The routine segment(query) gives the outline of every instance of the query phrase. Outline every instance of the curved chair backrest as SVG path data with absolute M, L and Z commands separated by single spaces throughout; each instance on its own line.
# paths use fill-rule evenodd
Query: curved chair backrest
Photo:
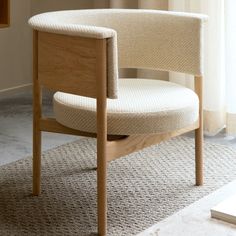
M 36 30 L 62 34 L 96 38 L 108 38 L 108 97 L 117 97 L 117 88 L 118 68 L 142 68 L 181 72 L 201 76 L 203 73 L 203 64 L 202 59 L 203 49 L 203 24 L 206 19 L 205 15 L 170 12 L 153 10 L 104 9 L 103 9 L 101 10 L 79 10 L 54 12 L 42 14 L 32 18 L 30 21 L 31 26 Z

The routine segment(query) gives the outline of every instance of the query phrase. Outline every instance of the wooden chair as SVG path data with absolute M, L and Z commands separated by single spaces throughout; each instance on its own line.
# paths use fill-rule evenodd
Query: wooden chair
M 40 195 L 41 147 L 41 132 L 45 131 L 91 137 L 97 138 L 98 231 L 99 235 L 106 235 L 107 221 L 107 204 L 106 191 L 107 163 L 120 157 L 192 130 L 195 131 L 196 186 L 203 185 L 203 159 L 202 154 L 203 136 L 202 113 L 202 83 L 203 79 L 202 58 L 202 43 L 203 27 L 206 17 L 202 15 L 169 12 L 150 10 L 105 9 L 101 10 L 80 10 L 53 12 L 41 14 L 31 18 L 29 23 L 33 29 L 34 43 L 34 54 L 33 71 L 34 83 L 33 150 L 33 195 Z M 194 75 L 195 87 L 195 92 L 182 86 L 165 81 L 137 79 L 118 79 L 118 68 L 142 68 L 181 72 Z M 54 106 L 55 118 L 46 118 L 42 116 L 42 87 L 58 91 L 54 96 Z

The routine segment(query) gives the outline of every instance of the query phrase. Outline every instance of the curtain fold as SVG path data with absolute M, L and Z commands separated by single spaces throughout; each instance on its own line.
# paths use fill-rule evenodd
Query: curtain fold
M 235 15 L 236 9 L 236 1 L 234 0 L 226 0 L 225 3 L 225 20 L 226 42 L 225 47 L 226 63 L 226 105 L 227 103 L 226 110 L 226 130 L 228 134 L 232 134 L 235 135 L 236 133 L 236 13 Z
M 226 127 L 226 131 L 228 135 L 236 135 L 236 95 L 235 91 L 236 87 L 236 80 L 235 76 L 236 68 L 235 64 L 236 60 L 236 31 L 236 17 L 235 13 L 236 7 L 236 0 L 169 0 L 169 10 L 201 13 L 209 15 L 209 20 L 206 27 L 205 42 L 205 62 L 204 91 L 204 124 L 205 134 L 214 135 Z M 189 80 L 189 76 L 172 73 L 170 76 L 171 81 L 179 82 L 191 87 Z

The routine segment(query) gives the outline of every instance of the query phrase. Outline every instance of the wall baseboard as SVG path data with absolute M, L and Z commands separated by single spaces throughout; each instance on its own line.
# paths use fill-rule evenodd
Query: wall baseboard
M 0 90 L 0 99 L 8 98 L 14 95 L 17 95 L 18 94 L 27 92 L 32 91 L 32 84 L 30 83 L 31 84 L 26 84 L 19 86 L 14 87 L 6 89 Z

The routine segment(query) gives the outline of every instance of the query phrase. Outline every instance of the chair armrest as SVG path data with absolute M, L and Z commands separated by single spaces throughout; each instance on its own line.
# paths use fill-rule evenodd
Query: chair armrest
M 54 33 L 67 35 L 84 37 L 89 38 L 103 39 L 108 38 L 114 37 L 116 35 L 116 31 L 112 29 L 104 27 L 100 27 L 91 25 L 75 24 L 67 22 L 64 21 L 64 19 L 60 21 L 61 15 L 63 15 L 62 12 L 48 12 L 50 13 L 45 13 L 34 16 L 30 18 L 28 22 L 31 27 L 36 30 L 50 33 Z

